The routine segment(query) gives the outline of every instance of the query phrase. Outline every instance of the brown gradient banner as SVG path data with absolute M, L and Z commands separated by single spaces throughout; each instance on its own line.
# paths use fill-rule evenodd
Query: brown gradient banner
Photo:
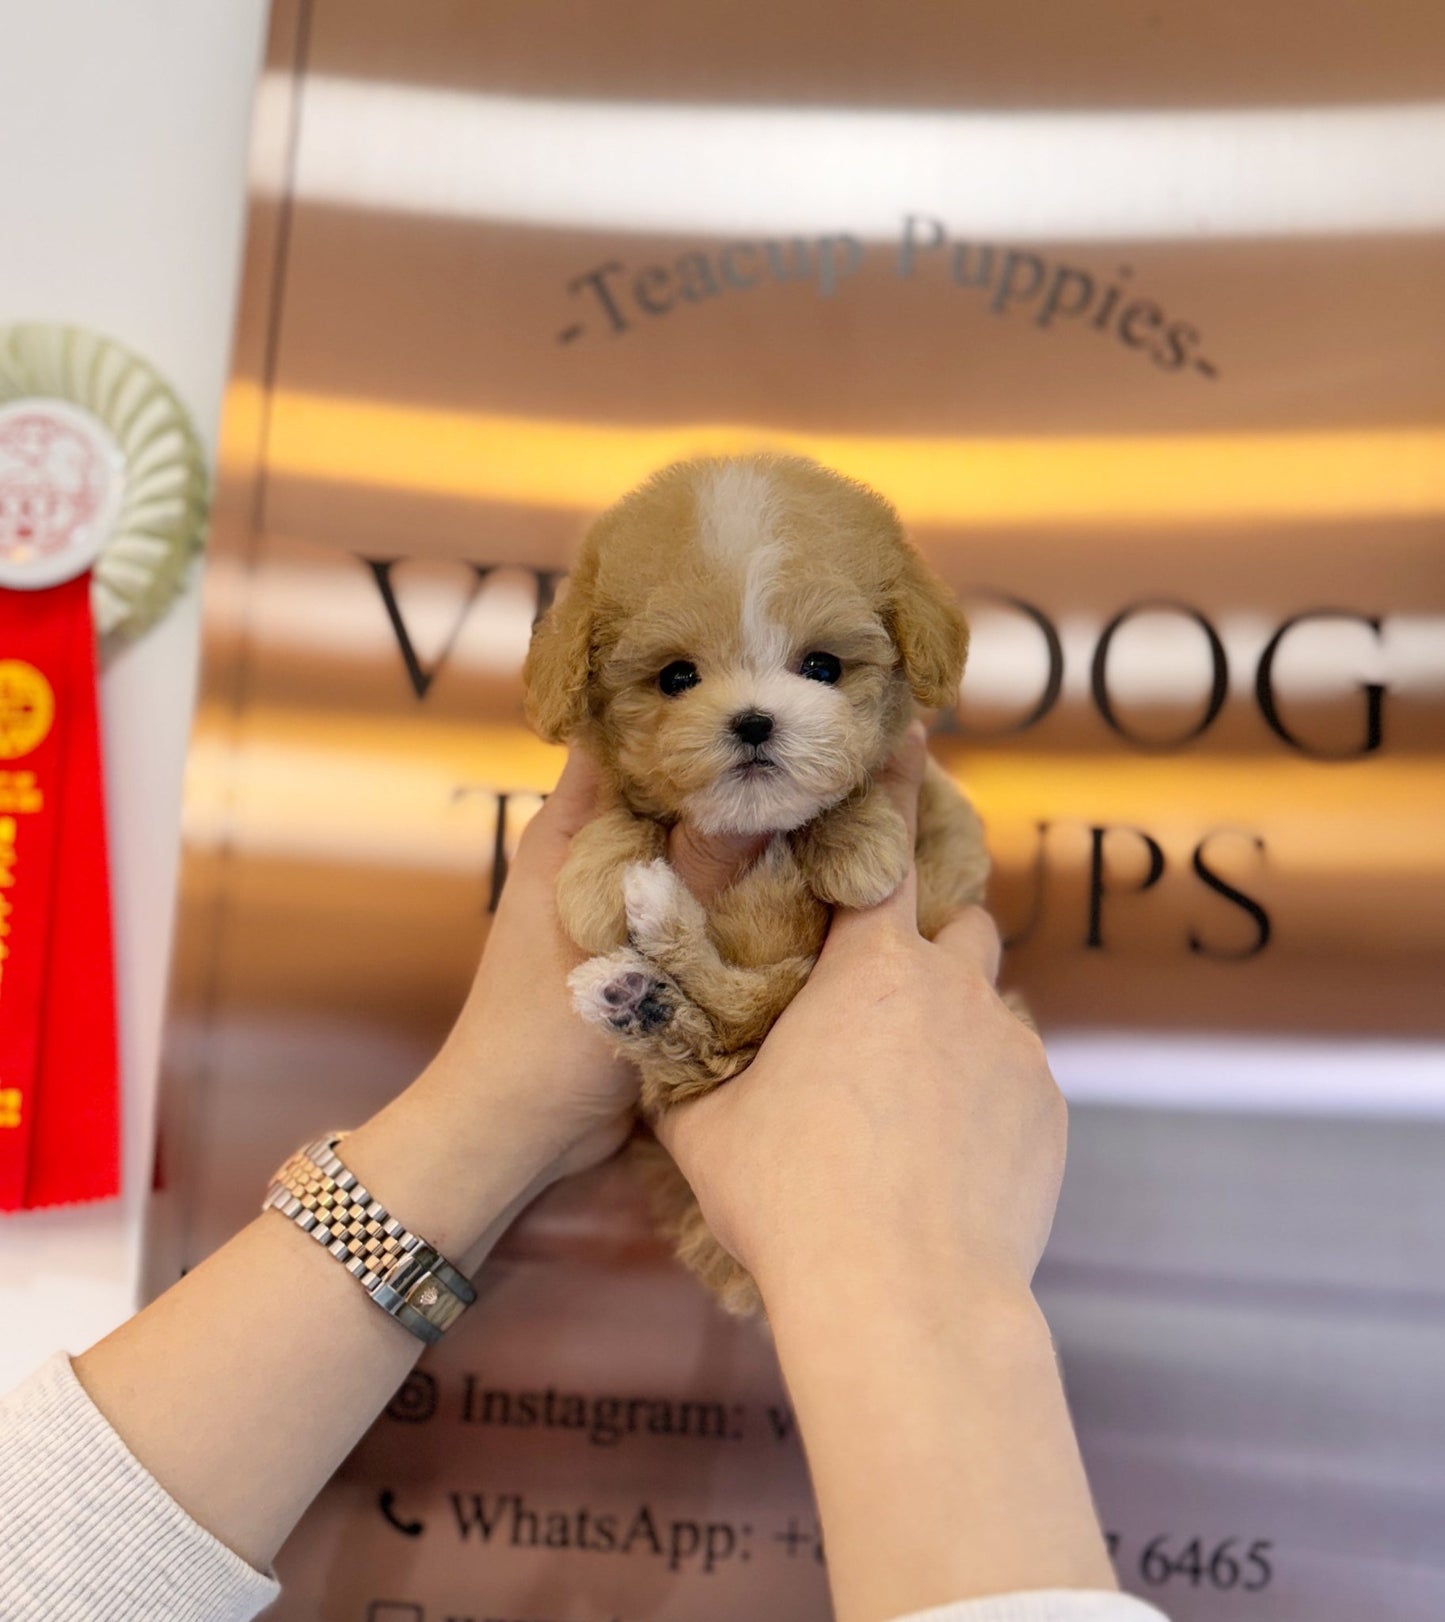
M 975 643 L 957 710 L 939 717 L 932 747 L 984 812 L 997 865 L 992 900 L 1076 1110 L 1070 1179 L 1042 1285 L 1123 1581 L 1183 1618 L 1436 1618 L 1445 1607 L 1441 1260 L 1445 802 L 1445 395 L 1438 328 L 1445 227 L 1428 166 L 1445 154 L 1445 20 L 1427 8 L 1288 5 L 1265 16 L 1171 5 L 834 7 L 825 30 L 811 8 L 490 6 L 278 0 L 257 112 L 249 240 L 206 593 L 205 672 L 187 792 L 185 869 L 149 1273 L 159 1289 L 252 1214 L 271 1168 L 308 1135 L 360 1120 L 412 1077 L 460 1005 L 516 840 L 561 765 L 522 725 L 520 671 L 531 623 L 555 592 L 590 515 L 673 456 L 757 445 L 804 450 L 880 487 L 969 609 Z M 506 1242 L 475 1311 L 405 1387 L 283 1552 L 281 1617 L 586 1622 L 827 1616 L 825 1577 L 799 1447 L 766 1341 L 719 1316 L 650 1241 L 625 1164 L 551 1195 Z

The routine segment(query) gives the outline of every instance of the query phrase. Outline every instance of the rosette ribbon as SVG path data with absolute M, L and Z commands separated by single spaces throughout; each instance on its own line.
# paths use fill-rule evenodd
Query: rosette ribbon
M 120 1107 L 111 904 L 97 674 L 102 656 L 152 623 L 171 603 L 204 536 L 207 484 L 201 450 L 180 402 L 148 365 L 114 343 L 73 328 L 30 325 L 0 328 L 0 1211 L 107 1198 L 120 1189 Z

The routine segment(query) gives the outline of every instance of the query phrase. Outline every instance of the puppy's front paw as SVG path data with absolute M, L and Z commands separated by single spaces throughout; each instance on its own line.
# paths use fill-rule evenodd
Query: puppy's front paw
M 597 865 L 569 862 L 563 866 L 557 882 L 557 905 L 559 918 L 566 933 L 583 952 L 604 953 L 618 948 L 626 939 L 626 920 L 622 897 L 615 872 Z
M 650 1036 L 671 1023 L 677 1007 L 676 990 L 656 974 L 650 964 L 637 952 L 625 950 L 585 961 L 568 976 L 568 985 L 572 992 L 574 1007 L 583 1018 L 617 1036 L 632 1038 Z
M 677 875 L 664 858 L 650 861 L 630 863 L 623 872 L 622 887 L 629 936 L 641 946 L 674 929 L 680 914 L 682 887 Z
M 833 905 L 851 908 L 864 908 L 876 905 L 892 893 L 902 881 L 908 869 L 908 853 L 904 838 L 863 840 L 851 845 L 826 846 L 814 852 L 808 875 L 810 888 L 819 899 Z M 904 831 L 899 818 L 899 833 Z
M 660 858 L 647 862 L 633 862 L 623 872 L 622 887 L 629 939 L 641 952 L 662 960 L 666 954 L 677 949 L 693 932 L 705 930 L 705 918 L 700 906 L 665 859 Z

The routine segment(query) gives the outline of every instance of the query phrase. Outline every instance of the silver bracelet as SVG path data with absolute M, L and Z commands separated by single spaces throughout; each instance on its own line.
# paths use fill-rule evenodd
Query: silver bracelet
M 433 1344 L 477 1297 L 469 1281 L 431 1245 L 397 1221 L 342 1163 L 334 1147 L 347 1134 L 338 1131 L 297 1150 L 274 1175 L 261 1208 L 280 1211 L 342 1262 L 377 1304 L 421 1340 Z

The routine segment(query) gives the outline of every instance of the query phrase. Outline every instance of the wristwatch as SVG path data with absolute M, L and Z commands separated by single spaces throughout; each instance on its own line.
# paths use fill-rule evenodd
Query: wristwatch
M 347 1133 L 334 1132 L 294 1152 L 273 1177 L 260 1209 L 277 1209 L 344 1264 L 378 1306 L 424 1342 L 435 1343 L 477 1297 L 469 1281 L 429 1243 L 397 1221 L 342 1163 L 334 1149 Z

